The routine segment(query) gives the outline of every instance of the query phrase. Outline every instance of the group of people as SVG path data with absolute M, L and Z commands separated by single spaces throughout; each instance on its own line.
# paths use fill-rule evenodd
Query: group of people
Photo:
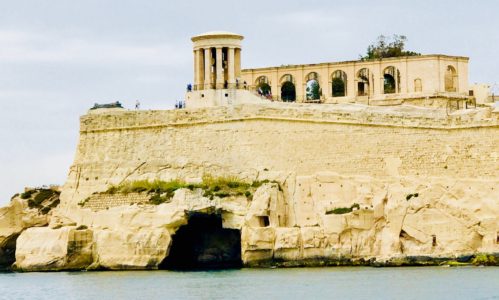
M 180 109 L 185 108 L 185 101 L 180 100 L 176 102 L 175 105 L 175 109 Z

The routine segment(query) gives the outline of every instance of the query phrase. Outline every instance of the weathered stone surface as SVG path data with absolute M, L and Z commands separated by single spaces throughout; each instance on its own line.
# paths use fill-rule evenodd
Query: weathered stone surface
M 99 230 L 95 232 L 95 250 L 96 260 L 93 267 L 98 267 L 108 269 L 156 269 L 163 259 L 167 256 L 171 241 L 170 235 L 165 228 L 142 228 L 128 231 L 126 230 L 115 231 L 109 230 Z
M 223 227 L 241 231 L 241 259 L 247 265 L 306 265 L 381 264 L 431 264 L 430 260 L 474 255 L 481 252 L 489 254 L 499 253 L 497 238 L 499 223 L 498 114 L 491 114 L 487 119 L 481 118 L 486 107 L 449 116 L 442 110 L 405 107 L 332 106 L 287 105 L 288 104 L 248 105 L 177 111 L 113 111 L 83 116 L 81 120 L 81 135 L 75 160 L 61 195 L 61 204 L 51 214 L 50 220 L 25 210 L 22 203 L 13 201 L 9 208 L 0 210 L 0 237 L 7 238 L 20 233 L 16 247 L 17 267 L 27 270 L 86 268 L 137 269 L 155 269 L 168 254 L 174 235 L 180 227 L 188 223 L 191 214 L 221 214 Z M 91 209 L 77 205 L 89 196 L 125 181 L 185 179 L 196 183 L 205 173 L 217 176 L 235 176 L 246 181 L 269 180 L 251 195 L 207 198 L 201 189 L 179 189 L 170 202 L 154 206 L 144 201 L 129 201 L 120 195 L 97 198 Z M 80 250 L 75 251 L 73 240 L 83 240 L 72 233 L 81 225 L 92 233 Z M 29 227 L 45 225 L 50 221 L 48 228 L 23 230 Z
M 17 241 L 15 269 L 26 271 L 50 270 L 84 269 L 92 263 L 92 248 L 93 236 L 91 230 L 78 230 L 74 227 L 65 227 L 57 229 L 53 229 L 46 227 L 29 228 L 20 235 Z
M 50 214 L 43 214 L 38 210 L 29 208 L 26 200 L 22 199 L 18 196 L 15 196 L 11 201 L 7 207 L 0 208 L 0 269 L 8 268 L 15 262 L 15 256 L 16 242 L 19 235 L 27 228 L 47 225 L 50 219 Z

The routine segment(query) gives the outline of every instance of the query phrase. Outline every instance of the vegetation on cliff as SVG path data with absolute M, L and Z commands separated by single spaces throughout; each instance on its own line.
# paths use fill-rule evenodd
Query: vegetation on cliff
M 331 210 L 326 211 L 326 215 L 333 214 L 344 214 L 352 212 L 354 208 L 356 209 L 360 209 L 360 205 L 358 203 L 354 203 L 352 206 L 348 207 L 341 207 L 335 208 Z
M 34 208 L 39 210 L 43 214 L 47 214 L 51 209 L 56 207 L 60 202 L 59 198 L 60 192 L 56 190 L 52 189 L 40 188 L 31 189 L 24 192 L 20 194 L 20 198 L 26 200 L 29 208 Z
M 104 192 L 99 194 L 118 194 L 141 193 L 145 193 L 150 195 L 150 202 L 156 205 L 170 201 L 176 190 L 184 188 L 192 190 L 199 189 L 203 189 L 203 196 L 212 199 L 215 197 L 222 198 L 238 196 L 244 196 L 251 201 L 254 191 L 263 184 L 269 182 L 269 180 L 248 182 L 242 180 L 235 177 L 214 177 L 206 174 L 200 183 L 188 183 L 182 180 L 177 179 L 169 181 L 155 180 L 151 181 L 147 180 L 129 181 L 116 185 L 112 185 Z M 86 200 L 79 204 L 84 206 Z

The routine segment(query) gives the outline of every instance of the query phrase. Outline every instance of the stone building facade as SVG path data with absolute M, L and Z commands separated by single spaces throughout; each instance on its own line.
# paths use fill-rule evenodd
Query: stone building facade
M 250 102 L 258 102 L 262 99 L 277 101 L 329 103 L 353 103 L 372 104 L 377 101 L 389 100 L 385 104 L 394 99 L 403 99 L 437 97 L 464 98 L 468 96 L 468 64 L 469 58 L 460 56 L 436 55 L 427 55 L 390 58 L 377 60 L 334 62 L 249 69 L 241 69 L 241 43 L 243 36 L 228 32 L 209 32 L 192 37 L 194 52 L 194 86 L 186 98 L 187 105 L 191 107 L 202 107 Z M 252 93 L 241 92 L 246 90 Z
M 355 102 L 364 102 L 370 99 L 382 99 L 415 97 L 442 94 L 466 96 L 468 92 L 468 57 L 440 55 L 423 55 L 421 56 L 391 58 L 369 61 L 353 61 L 298 65 L 292 65 L 242 70 L 242 76 L 243 80 L 250 83 L 252 88 L 257 89 L 267 83 L 271 89 L 273 98 L 277 100 L 304 102 L 317 100 L 330 103 Z M 319 98 L 309 92 L 307 96 L 307 88 L 314 80 L 320 88 Z M 291 88 L 295 91 L 295 97 L 288 92 Z

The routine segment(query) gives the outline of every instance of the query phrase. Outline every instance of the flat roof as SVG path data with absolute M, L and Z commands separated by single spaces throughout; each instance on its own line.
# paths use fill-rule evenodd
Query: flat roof
M 326 62 L 311 64 L 293 64 L 277 66 L 266 67 L 252 68 L 243 69 L 240 71 L 259 71 L 275 69 L 280 69 L 302 67 L 322 66 L 329 65 L 350 64 L 369 63 L 387 61 L 410 60 L 418 60 L 434 58 L 441 58 L 462 60 L 469 61 L 469 57 L 461 56 L 454 56 L 439 54 L 426 54 L 428 55 L 409 56 L 395 57 L 378 59 L 364 60 L 356 60 L 333 62 Z

